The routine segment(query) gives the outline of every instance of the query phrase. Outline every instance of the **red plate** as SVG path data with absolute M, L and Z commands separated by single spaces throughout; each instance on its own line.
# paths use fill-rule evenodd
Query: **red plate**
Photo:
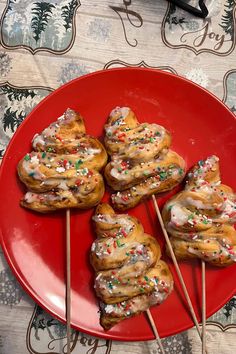
M 77 79 L 63 86 L 51 94 L 38 105 L 21 125 L 12 139 L 3 160 L 0 178 L 0 193 L 2 202 L 0 206 L 1 222 L 1 242 L 8 261 L 16 276 L 25 289 L 38 304 L 63 321 L 65 316 L 65 212 L 59 212 L 46 216 L 31 212 L 19 207 L 19 202 L 24 190 L 17 177 L 16 168 L 18 162 L 31 148 L 31 140 L 35 133 L 40 131 L 56 119 L 69 107 L 80 111 L 85 120 L 88 134 L 102 137 L 104 124 L 111 109 L 116 106 L 129 106 L 134 110 L 141 122 L 157 122 L 171 131 L 173 138 L 173 148 L 185 158 L 189 167 L 198 160 L 215 153 L 219 156 L 223 182 L 231 186 L 236 190 L 236 139 L 236 121 L 234 116 L 217 98 L 198 86 L 182 78 L 160 71 L 136 68 L 126 68 L 97 72 Z M 93 289 L 93 273 L 88 260 L 90 247 L 95 237 L 90 222 L 93 210 L 85 211 L 73 211 L 71 219 L 72 295 L 72 325 L 77 329 L 99 337 L 120 340 L 147 340 L 155 338 L 145 314 L 122 322 L 106 333 L 99 324 L 99 316 L 97 302 Z M 171 262 L 169 262 L 175 278 L 175 290 L 161 306 L 152 308 L 152 313 L 161 337 L 168 336 L 186 329 L 193 325 Z M 206 281 L 207 297 L 207 316 L 211 315 L 226 303 L 234 293 L 236 289 L 234 278 L 236 264 L 224 269 L 207 267 Z M 197 314 L 200 319 L 201 313 L 201 286 L 199 261 L 189 263 L 181 263 L 181 269 Z M 151 201 L 130 210 L 130 214 L 140 218 L 146 231 L 156 236 L 163 246 L 163 237 L 158 224 Z

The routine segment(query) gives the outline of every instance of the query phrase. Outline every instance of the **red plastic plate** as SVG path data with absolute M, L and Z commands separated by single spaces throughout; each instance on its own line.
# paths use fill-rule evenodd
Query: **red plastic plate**
M 185 158 L 188 168 L 197 161 L 213 154 L 219 155 L 223 182 L 231 186 L 236 190 L 236 139 L 236 118 L 217 98 L 198 86 L 180 77 L 160 71 L 135 68 L 127 68 L 97 72 L 77 79 L 63 86 L 51 94 L 38 105 L 20 126 L 10 143 L 1 165 L 0 186 L 1 243 L 7 259 L 17 278 L 33 299 L 57 318 L 65 320 L 65 212 L 58 212 L 48 215 L 41 215 L 24 209 L 19 206 L 19 201 L 25 190 L 17 178 L 16 167 L 18 162 L 31 148 L 31 140 L 35 133 L 39 132 L 63 113 L 67 107 L 80 111 L 85 120 L 88 133 L 98 137 L 103 136 L 103 127 L 109 113 L 115 106 L 130 106 L 135 112 L 141 122 L 157 122 L 171 131 L 173 139 L 173 148 Z M 89 263 L 89 250 L 95 237 L 91 224 L 92 211 L 72 211 L 71 221 L 72 325 L 77 329 L 99 337 L 120 340 L 147 340 L 155 338 L 145 314 L 122 322 L 106 333 L 99 324 L 99 317 L 97 301 L 93 289 L 94 274 Z M 193 325 L 172 264 L 168 261 L 173 272 L 175 280 L 175 290 L 162 305 L 154 307 L 151 311 L 161 336 L 168 336 L 186 329 Z M 236 286 L 234 279 L 236 264 L 223 270 L 207 266 L 206 275 L 207 305 L 207 316 L 211 315 L 227 302 L 235 292 Z M 197 314 L 200 320 L 201 314 L 201 278 L 200 263 L 196 261 L 190 263 L 181 263 L 181 269 Z M 151 201 L 149 201 L 129 211 L 131 215 L 140 218 L 147 233 L 154 234 L 163 247 L 163 238 Z M 107 194 L 103 200 L 109 199 Z

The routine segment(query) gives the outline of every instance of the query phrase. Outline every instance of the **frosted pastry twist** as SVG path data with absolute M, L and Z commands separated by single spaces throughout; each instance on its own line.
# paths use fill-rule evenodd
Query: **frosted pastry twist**
M 105 142 L 106 149 L 111 157 L 111 162 L 105 167 L 105 177 L 107 182 L 117 193 L 112 195 L 112 202 L 115 208 L 121 210 L 125 210 L 135 206 L 144 199 L 151 195 L 171 190 L 183 179 L 185 165 L 184 161 L 176 152 L 169 150 L 171 139 L 170 133 L 163 127 L 157 124 L 139 123 L 134 113 L 127 107 L 117 107 L 111 112 L 105 128 L 106 133 Z
M 41 134 L 36 134 L 33 139 L 32 144 L 34 151 L 28 154 L 18 163 L 18 174 L 21 180 L 29 190 L 21 201 L 21 205 L 27 208 L 35 210 L 39 212 L 47 212 L 59 209 L 68 208 L 75 208 L 86 209 L 98 204 L 104 193 L 104 186 L 103 179 L 99 172 L 107 162 L 107 154 L 102 144 L 96 139 L 86 134 L 83 118 L 77 113 L 71 109 L 67 109 L 63 116 L 43 130 Z
M 233 225 L 236 221 L 236 197 L 232 189 L 225 185 L 221 184 L 219 170 L 219 158 L 214 155 L 204 160 L 199 161 L 187 175 L 185 189 L 176 195 L 167 202 L 163 209 L 162 214 L 166 229 L 171 236 L 170 239 L 175 253 L 178 259 L 200 258 L 208 262 L 217 266 L 226 266 L 236 262 L 236 232 Z
M 171 273 L 166 263 L 160 260 L 161 254 L 160 248 L 155 238 L 145 233 L 141 224 L 137 219 L 126 214 L 115 214 L 114 210 L 107 204 L 100 204 L 97 208 L 93 219 L 98 238 L 92 244 L 90 256 L 91 264 L 96 272 L 95 289 L 97 295 L 101 301 L 100 305 L 101 309 L 101 316 L 100 321 L 102 326 L 107 329 L 124 319 L 138 314 L 146 310 L 151 306 L 155 304 L 160 304 L 169 294 L 173 287 L 173 282 Z

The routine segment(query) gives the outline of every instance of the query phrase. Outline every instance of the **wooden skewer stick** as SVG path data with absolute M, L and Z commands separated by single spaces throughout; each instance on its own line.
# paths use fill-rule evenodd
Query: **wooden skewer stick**
M 161 340 L 158 333 L 157 328 L 154 321 L 150 311 L 149 309 L 147 310 L 146 311 L 147 315 L 151 325 L 153 331 L 155 336 L 160 349 L 162 354 L 165 354 L 164 348 L 163 348 Z
M 186 299 L 189 307 L 190 312 L 192 316 L 193 321 L 196 327 L 198 334 L 202 340 L 202 336 L 201 332 L 195 313 L 193 306 L 191 301 L 181 272 L 176 258 L 171 244 L 161 216 L 159 208 L 156 199 L 154 195 L 152 195 L 152 199 L 154 204 L 155 210 L 159 220 L 165 239 L 166 242 L 170 252 L 171 257 L 175 267 L 180 283 Z
M 66 316 L 67 336 L 67 354 L 71 353 L 70 347 L 71 339 L 71 325 L 70 327 L 71 321 L 71 256 L 70 235 L 70 209 L 67 209 L 66 212 Z
M 206 354 L 206 291 L 205 272 L 205 261 L 203 260 L 201 261 L 202 269 L 202 354 Z

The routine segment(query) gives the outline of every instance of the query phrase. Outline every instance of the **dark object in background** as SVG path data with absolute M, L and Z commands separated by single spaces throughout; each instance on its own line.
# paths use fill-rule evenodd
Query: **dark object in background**
M 204 0 L 199 0 L 199 5 L 200 9 L 194 7 L 188 4 L 187 4 L 185 0 L 168 0 L 171 2 L 175 4 L 181 8 L 196 16 L 203 18 L 205 18 L 208 14 L 208 10 L 204 2 Z

